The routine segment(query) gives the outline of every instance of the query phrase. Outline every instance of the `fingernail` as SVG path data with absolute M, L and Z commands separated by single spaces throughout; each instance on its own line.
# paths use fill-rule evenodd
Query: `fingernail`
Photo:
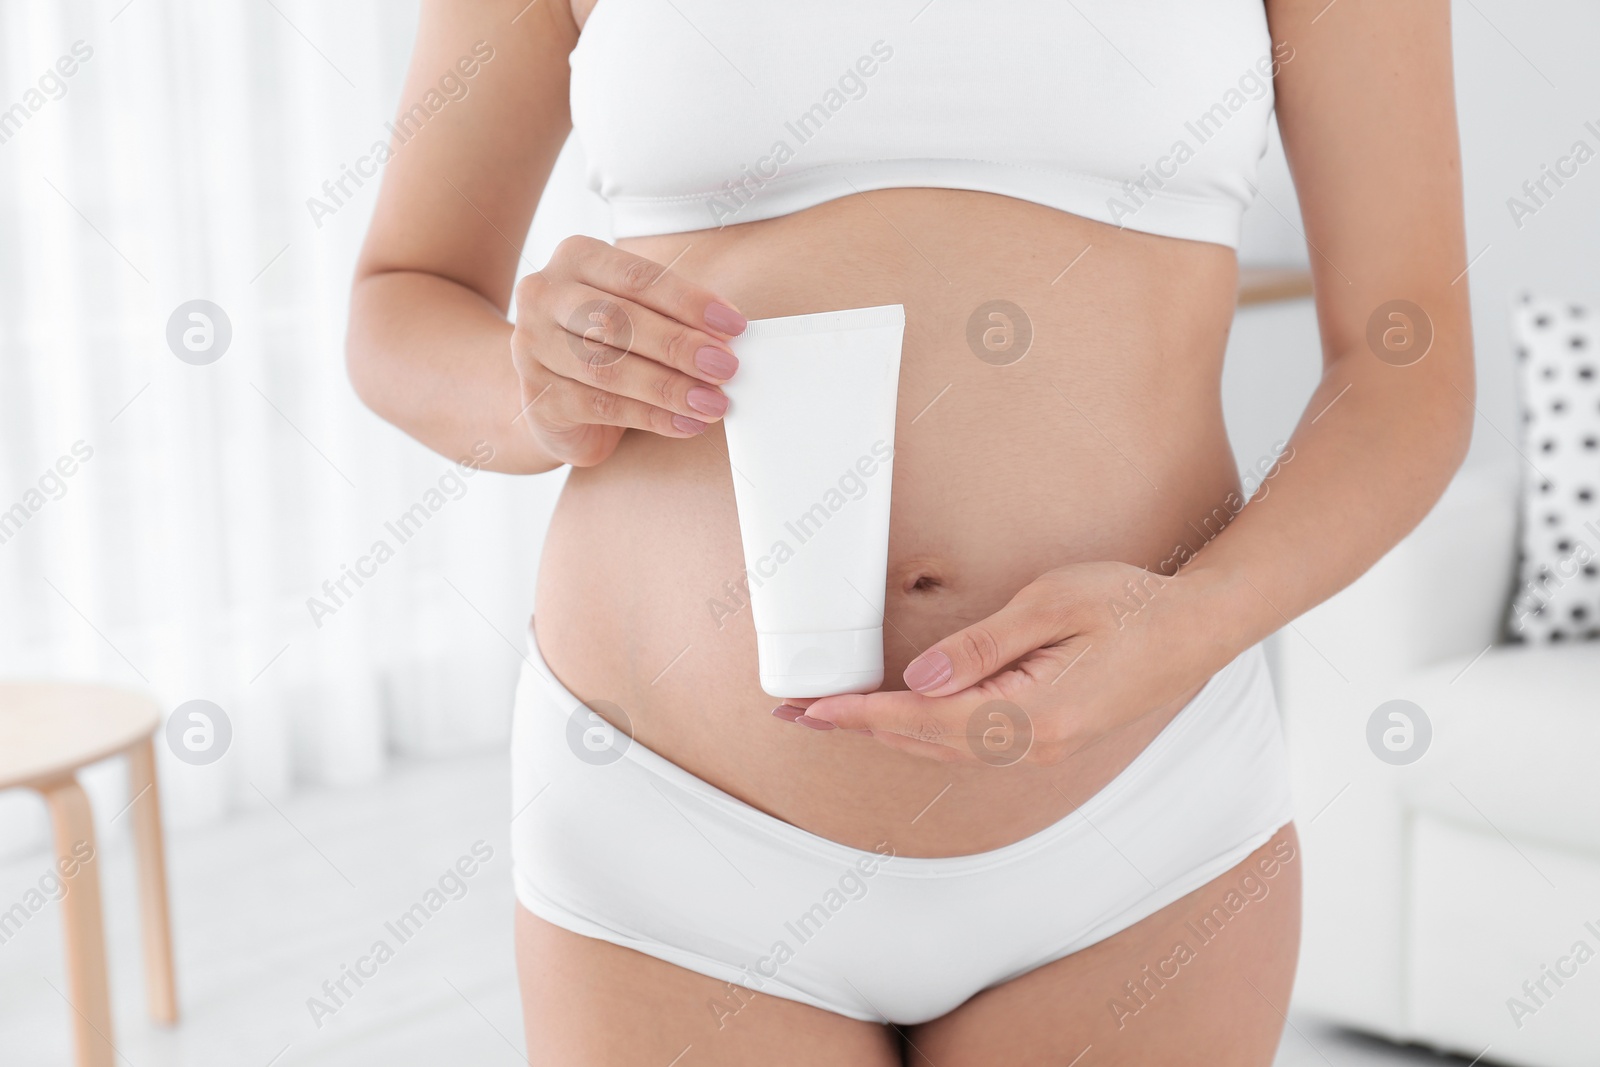
M 681 432 L 691 434 L 698 434 L 704 432 L 707 428 L 707 424 L 694 419 L 675 414 L 672 418 L 672 425 Z
M 736 310 L 719 303 L 711 303 L 706 309 L 704 316 L 707 325 L 718 332 L 732 336 L 743 332 L 747 325 L 748 320 Z
M 725 380 L 732 377 L 739 365 L 736 357 L 723 349 L 707 345 L 698 349 L 695 354 L 695 365 L 703 372 L 719 379 Z
M 942 652 L 934 650 L 923 654 L 909 664 L 903 675 L 904 680 L 911 689 L 920 692 L 935 688 L 949 680 L 953 672 L 953 664 L 949 657 Z
M 772 715 L 790 723 L 795 721 L 804 714 L 804 709 L 791 705 L 783 704 L 776 707 L 772 710 Z
M 716 390 L 704 387 L 693 387 L 688 390 L 686 397 L 688 405 L 697 411 L 714 418 L 721 417 L 727 410 L 728 400 L 725 395 Z
M 836 729 L 835 724 L 819 719 L 813 718 L 803 713 L 800 716 L 792 721 L 808 727 L 815 730 L 831 730 Z

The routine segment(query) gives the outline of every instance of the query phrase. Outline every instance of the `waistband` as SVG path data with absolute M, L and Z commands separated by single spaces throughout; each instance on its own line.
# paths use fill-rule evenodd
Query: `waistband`
M 1033 834 L 993 850 L 951 857 L 910 857 L 895 855 L 886 870 L 903 877 L 945 877 L 982 871 L 1018 861 L 1075 834 L 1093 833 L 1097 815 L 1138 784 L 1187 734 L 1232 709 L 1258 714 L 1245 705 L 1265 699 L 1276 707 L 1262 646 L 1251 646 L 1216 673 L 1141 752 L 1101 790 L 1058 821 Z M 782 838 L 789 847 L 809 852 L 829 861 L 848 865 L 866 857 L 880 861 L 883 856 L 822 837 L 759 809 L 717 787 L 630 737 L 618 746 L 620 757 L 666 786 L 703 801 L 762 832 Z M 584 702 L 559 681 L 540 652 L 530 620 L 523 674 L 525 683 L 518 688 L 518 714 L 528 710 L 559 718 L 564 725 Z M 538 690 L 524 690 L 530 678 L 537 679 Z M 531 699 L 537 701 L 531 710 L 524 703 Z

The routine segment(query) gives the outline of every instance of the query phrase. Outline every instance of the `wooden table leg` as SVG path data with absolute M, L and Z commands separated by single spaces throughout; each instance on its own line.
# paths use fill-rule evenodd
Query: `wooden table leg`
M 148 1004 L 151 1017 L 160 1022 L 173 1025 L 178 1019 L 159 793 L 152 740 L 148 737 L 128 750 L 131 805 L 130 812 L 137 856 Z
M 98 860 L 92 814 L 88 799 L 74 777 L 39 788 L 49 806 L 53 827 L 58 872 L 67 890 L 60 903 L 63 916 L 71 1011 L 79 1067 L 110 1067 L 115 1063 L 107 975 Z

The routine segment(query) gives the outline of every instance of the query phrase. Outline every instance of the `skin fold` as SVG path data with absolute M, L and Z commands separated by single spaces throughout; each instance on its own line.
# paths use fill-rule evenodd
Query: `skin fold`
M 1268 0 L 1273 43 L 1294 53 L 1275 81 L 1278 119 L 1300 197 L 1322 338 L 1322 381 L 1248 507 L 1223 422 L 1219 377 L 1238 279 L 1228 248 L 1123 230 L 1000 195 L 903 188 L 859 194 L 776 219 L 608 244 L 575 237 L 544 266 L 520 260 L 521 241 L 569 125 L 566 60 L 589 6 L 425 0 L 406 101 L 483 39 L 496 50 L 472 89 L 389 162 L 353 292 L 348 358 L 352 382 L 372 409 L 443 455 L 522 475 L 573 465 L 543 550 L 535 628 L 545 659 L 574 694 L 622 707 L 638 741 L 757 808 L 838 842 L 913 856 L 956 856 L 1001 847 L 1057 822 L 1111 780 L 1221 666 L 1361 574 L 1426 513 L 1465 456 L 1474 392 L 1447 3 Z M 1292 825 L 1238 869 L 1097 946 L 981 994 L 944 1018 L 901 1033 L 765 996 L 725 1027 L 705 1007 L 723 983 L 553 927 L 519 910 L 517 936 L 531 1063 L 602 1064 L 683 1063 L 1085 1063 L 1269 1063 L 1284 1021 L 1299 931 L 1297 858 L 1219 944 L 1131 1020 L 1110 1008 L 1122 983 L 1168 951 L 1173 933 L 1272 848 L 1298 849 Z M 761 693 L 718 398 L 741 320 L 886 303 L 906 305 L 885 618 L 887 685 L 875 694 L 781 703 Z M 1420 307 L 1434 338 L 1425 358 L 1402 368 L 1369 348 L 1368 324 L 1381 305 L 1402 298 Z M 1026 356 L 1002 366 L 978 357 L 966 336 L 973 311 L 997 298 L 1020 307 L 1034 335 Z M 1022 755 L 1003 767 L 974 757 L 973 716 L 997 700 L 1022 711 Z

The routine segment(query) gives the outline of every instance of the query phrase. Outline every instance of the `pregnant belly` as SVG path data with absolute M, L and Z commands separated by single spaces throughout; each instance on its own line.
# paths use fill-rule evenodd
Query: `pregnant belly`
M 885 619 L 886 687 L 903 688 L 899 673 L 924 647 L 1000 608 L 1018 589 L 1049 569 L 1075 561 L 1114 560 L 1155 568 L 1214 534 L 1239 481 L 1220 417 L 1219 378 L 1237 271 L 1225 247 L 1131 233 L 988 193 L 893 189 L 831 202 L 793 216 L 716 231 L 633 240 L 624 244 L 730 299 L 752 318 L 901 302 L 907 319 L 898 404 Z M 775 719 L 758 683 L 755 642 L 725 439 L 717 426 L 697 439 L 675 441 L 631 431 L 604 464 L 571 472 L 545 543 L 537 593 L 536 638 L 559 680 L 585 701 L 605 700 L 624 710 L 636 740 L 751 805 L 827 838 L 868 849 L 887 840 L 900 855 L 953 856 L 995 848 L 1042 829 L 1097 792 L 1158 733 L 1183 702 L 1154 711 L 1057 766 L 935 763 L 905 755 L 855 733 L 813 731 Z

